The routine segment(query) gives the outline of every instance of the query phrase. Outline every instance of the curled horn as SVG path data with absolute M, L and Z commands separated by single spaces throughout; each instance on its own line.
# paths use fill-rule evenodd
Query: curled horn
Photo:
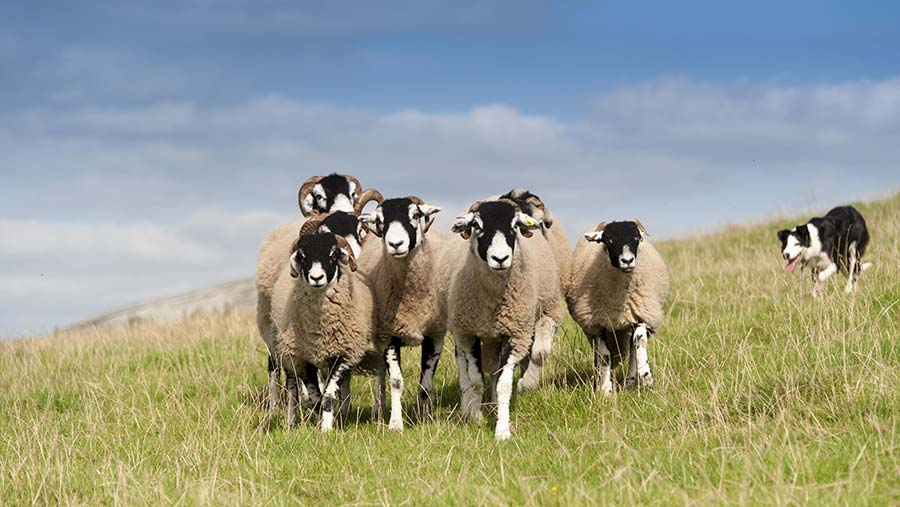
M 647 235 L 647 233 L 646 229 L 642 223 L 637 219 L 635 218 L 628 220 L 638 226 L 638 228 L 642 235 Z
M 605 228 L 609 223 L 608 221 L 604 221 L 600 223 L 599 223 L 594 230 L 594 232 L 603 232 Z
M 301 186 L 298 192 L 298 202 L 301 212 L 304 217 L 308 216 L 314 211 L 310 210 L 306 210 L 304 206 L 304 201 L 309 193 L 311 193 L 314 186 L 320 181 L 321 177 L 317 176 L 314 176 L 307 179 Z
M 318 229 L 322 222 L 332 214 L 330 213 L 314 213 L 303 223 L 299 231 L 298 236 L 318 233 Z
M 381 193 L 374 189 L 366 189 L 359 194 L 358 199 L 354 207 L 356 215 L 359 215 L 365 207 L 370 201 L 376 201 L 379 205 L 385 200 Z
M 423 234 L 428 232 L 434 221 L 434 218 L 430 215 L 426 220 L 423 230 Z M 410 195 L 412 196 L 408 196 L 408 199 L 415 204 L 421 205 L 426 203 L 420 198 L 414 195 Z
M 357 263 L 354 255 L 352 249 L 344 237 L 335 234 L 335 238 L 339 247 L 348 255 L 349 259 L 349 267 L 352 272 L 357 270 Z
M 515 210 L 516 211 L 521 213 L 522 211 L 520 206 L 514 201 L 510 199 L 504 198 L 500 198 L 497 202 L 503 202 L 512 205 Z M 533 233 L 525 226 L 519 224 L 518 227 L 519 231 L 523 237 L 528 238 L 532 237 Z
M 532 205 L 541 210 L 543 215 L 542 222 L 549 229 L 553 224 L 553 219 L 551 215 L 547 211 L 544 203 L 537 195 L 531 194 L 526 201 L 531 203 Z

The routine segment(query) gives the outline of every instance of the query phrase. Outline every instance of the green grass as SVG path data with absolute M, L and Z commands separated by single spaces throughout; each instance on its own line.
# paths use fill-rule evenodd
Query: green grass
M 868 257 L 876 266 L 862 276 L 859 294 L 844 296 L 842 281 L 832 281 L 822 302 L 813 301 L 806 286 L 784 271 L 774 231 L 794 219 L 755 227 L 734 227 L 714 235 L 658 244 L 668 262 L 673 280 L 666 321 L 649 346 L 656 384 L 650 392 L 618 391 L 611 399 L 590 392 L 588 347 L 582 334 L 569 319 L 556 342 L 543 389 L 513 398 L 513 439 L 495 443 L 491 411 L 483 423 L 468 424 L 458 420 L 456 371 L 449 340 L 438 374 L 439 409 L 434 421 L 413 422 L 399 435 L 370 420 L 373 381 L 354 378 L 354 403 L 361 408 L 338 431 L 321 436 L 310 421 L 286 431 L 282 415 L 266 422 L 262 406 L 266 356 L 251 314 L 239 312 L 213 317 L 196 317 L 174 325 L 141 325 L 115 330 L 65 333 L 42 339 L 0 344 L 0 504 L 183 504 L 187 505 L 462 504 L 900 504 L 900 252 L 900 196 L 860 207 L 874 233 Z M 408 408 L 413 404 L 418 365 L 415 351 L 404 351 Z

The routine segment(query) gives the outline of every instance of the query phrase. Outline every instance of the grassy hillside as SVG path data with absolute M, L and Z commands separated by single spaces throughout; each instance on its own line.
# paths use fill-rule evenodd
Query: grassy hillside
M 240 311 L 217 317 L 197 317 L 175 325 L 140 325 L 117 330 L 78 331 L 38 340 L 0 344 L 0 504 L 300 504 L 589 504 L 602 503 L 898 504 L 900 491 L 900 197 L 860 207 L 874 232 L 869 258 L 876 266 L 862 276 L 860 293 L 851 298 L 842 294 L 843 281 L 831 282 L 823 302 L 813 302 L 808 289 L 783 270 L 774 231 L 792 220 L 757 227 L 733 228 L 711 236 L 660 244 L 674 280 L 666 322 L 649 346 L 656 384 L 650 392 L 621 391 L 608 399 L 590 392 L 588 345 L 570 320 L 556 345 L 544 389 L 513 398 L 513 440 L 498 445 L 493 439 L 493 416 L 478 424 L 462 424 L 454 410 L 459 398 L 450 340 L 437 379 L 440 406 L 435 422 L 412 422 L 402 435 L 369 421 L 372 381 L 354 378 L 354 402 L 363 407 L 339 431 L 321 436 L 310 422 L 287 432 L 281 416 L 264 423 L 261 407 L 265 357 L 251 314 Z M 418 360 L 412 352 L 404 355 L 408 401 L 413 402 Z

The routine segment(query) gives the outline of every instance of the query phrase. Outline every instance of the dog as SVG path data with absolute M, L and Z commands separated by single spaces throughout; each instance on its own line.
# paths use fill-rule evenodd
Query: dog
M 850 293 L 856 291 L 859 275 L 871 267 L 871 263 L 863 263 L 862 259 L 866 251 L 870 238 L 866 223 L 862 215 L 853 206 L 841 206 L 831 210 L 823 217 L 812 218 L 808 223 L 799 225 L 789 230 L 780 230 L 777 234 L 782 244 L 782 256 L 787 262 L 786 271 L 793 272 L 799 265 L 802 279 L 803 268 L 810 268 L 814 282 L 813 295 L 817 296 L 820 290 L 819 283 L 823 283 L 840 270 L 847 273 L 848 279 L 845 292 Z

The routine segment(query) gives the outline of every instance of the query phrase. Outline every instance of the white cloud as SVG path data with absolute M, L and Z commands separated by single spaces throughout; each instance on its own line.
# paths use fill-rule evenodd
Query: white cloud
M 0 203 L 0 280 L 18 296 L 7 302 L 10 319 L 30 312 L 32 321 L 60 324 L 58 315 L 87 314 L 112 305 L 252 274 L 258 244 L 268 228 L 296 215 L 296 188 L 307 175 L 348 171 L 388 195 L 415 194 L 445 207 L 439 225 L 473 200 L 517 186 L 533 187 L 544 198 L 573 235 L 601 220 L 639 216 L 657 237 L 707 228 L 774 212 L 825 205 L 900 185 L 900 78 L 803 87 L 743 82 L 707 83 L 668 77 L 618 89 L 595 98 L 582 118 L 569 121 L 529 114 L 504 104 L 488 104 L 457 112 L 400 111 L 383 113 L 302 102 L 281 96 L 263 96 L 221 106 L 169 100 L 122 108 L 93 105 L 11 112 L 0 126 L 4 186 L 14 189 Z M 82 283 L 80 304 L 43 316 L 46 293 L 63 293 Z M 65 270 L 47 272 L 65 254 Z

